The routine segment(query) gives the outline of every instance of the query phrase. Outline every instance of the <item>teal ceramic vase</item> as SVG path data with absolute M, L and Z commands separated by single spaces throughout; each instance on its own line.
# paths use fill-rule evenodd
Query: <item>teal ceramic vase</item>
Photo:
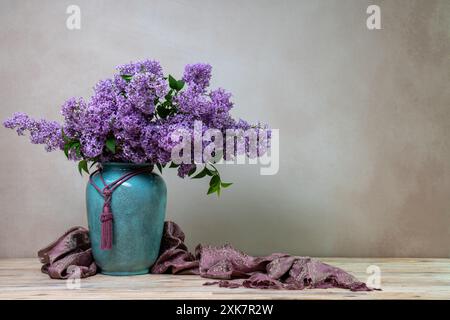
M 100 219 L 103 208 L 104 200 L 101 194 L 89 183 L 87 184 L 86 197 L 89 231 L 94 259 L 103 274 L 114 275 L 134 275 L 147 273 L 158 257 L 165 216 L 167 193 L 164 181 L 158 174 L 152 172 L 137 175 L 131 178 L 116 188 L 112 194 L 111 205 L 113 216 L 113 237 L 112 248 L 108 250 L 101 250 L 101 233 L 102 223 Z M 126 174 L 144 166 L 135 164 L 123 163 L 104 163 L 102 174 L 106 184 L 111 183 Z M 91 179 L 99 188 L 104 186 L 98 174 Z

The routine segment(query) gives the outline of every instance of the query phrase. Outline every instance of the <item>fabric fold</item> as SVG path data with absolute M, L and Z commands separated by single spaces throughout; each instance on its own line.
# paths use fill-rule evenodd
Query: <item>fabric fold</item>
M 166 273 L 199 275 L 202 277 L 217 280 L 204 283 L 207 285 L 217 285 L 221 287 L 234 288 L 242 287 L 260 289 L 274 289 L 301 290 L 307 288 L 340 288 L 355 291 L 372 291 L 365 284 L 344 270 L 324 263 L 314 258 L 290 255 L 285 253 L 274 253 L 267 256 L 251 256 L 234 248 L 229 244 L 218 247 L 198 245 L 194 253 L 190 253 L 185 243 L 185 234 L 177 224 L 170 221 L 165 221 L 159 256 L 157 260 L 150 270 L 151 273 L 160 274 Z M 62 236 L 45 248 L 39 251 L 38 256 L 43 264 L 42 271 L 46 273 L 52 278 L 64 279 L 73 274 L 67 270 L 72 266 L 77 266 L 76 272 L 82 277 L 93 276 L 97 271 L 90 247 L 88 231 L 81 227 L 75 227 L 70 229 Z
M 43 264 L 41 271 L 47 274 L 52 278 L 57 279 L 66 279 L 72 276 L 83 278 L 95 275 L 97 271 L 97 267 L 94 261 L 90 245 L 88 230 L 82 227 L 73 227 L 65 232 L 63 235 L 44 248 L 38 251 L 38 257 Z

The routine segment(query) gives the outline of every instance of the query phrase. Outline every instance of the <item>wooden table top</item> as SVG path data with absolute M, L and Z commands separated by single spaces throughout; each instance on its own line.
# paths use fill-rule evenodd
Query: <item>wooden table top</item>
M 80 280 L 79 290 L 76 283 L 68 283 L 64 280 L 53 280 L 40 272 L 40 264 L 37 258 L 25 259 L 0 259 L 0 299 L 450 299 L 450 259 L 392 258 L 321 258 L 322 261 L 340 267 L 356 276 L 360 280 L 366 282 L 368 277 L 367 268 L 371 265 L 378 266 L 381 273 L 381 291 L 365 292 L 353 292 L 341 289 L 306 289 L 301 291 L 279 290 L 236 289 L 220 288 L 216 286 L 202 286 L 206 280 L 197 276 L 169 275 L 147 275 L 118 277 L 99 275 Z

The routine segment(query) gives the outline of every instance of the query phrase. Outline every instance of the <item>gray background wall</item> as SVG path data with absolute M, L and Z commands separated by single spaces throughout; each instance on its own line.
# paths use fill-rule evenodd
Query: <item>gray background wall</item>
M 70 96 L 89 96 L 95 82 L 112 74 L 114 66 L 133 60 L 147 58 L 159 59 L 167 72 L 180 76 L 185 64 L 201 61 L 213 64 L 213 86 L 222 86 L 233 92 L 236 106 L 232 114 L 252 121 L 263 120 L 280 129 L 281 159 L 279 175 L 261 177 L 257 166 L 233 166 L 222 168 L 224 178 L 235 183 L 219 198 L 206 196 L 206 181 L 182 181 L 173 171 L 163 174 L 169 189 L 168 218 L 180 223 L 191 247 L 200 242 L 218 244 L 229 242 L 253 255 L 279 251 L 318 256 L 396 256 L 449 257 L 450 229 L 450 1 L 421 0 L 363 1 L 180 1 L 1 1 L 0 8 L 0 118 L 4 119 L 15 111 L 24 111 L 33 116 L 60 120 L 59 107 Z M 35 256 L 37 250 L 73 225 L 86 225 L 84 194 L 86 177 L 80 178 L 74 163 L 66 161 L 63 153 L 48 153 L 9 130 L 0 128 L 0 257 Z M 66 27 L 66 6 L 77 3 L 82 9 L 81 31 L 69 31 Z M 366 27 L 366 9 L 369 4 L 380 4 L 383 30 L 369 31 Z

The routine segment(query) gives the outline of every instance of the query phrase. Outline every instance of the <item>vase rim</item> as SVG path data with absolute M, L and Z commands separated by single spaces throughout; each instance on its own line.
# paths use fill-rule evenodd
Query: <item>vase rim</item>
M 149 163 L 135 163 L 117 162 L 102 162 L 101 165 L 103 167 L 110 167 L 129 168 L 134 168 L 149 167 L 153 165 Z

